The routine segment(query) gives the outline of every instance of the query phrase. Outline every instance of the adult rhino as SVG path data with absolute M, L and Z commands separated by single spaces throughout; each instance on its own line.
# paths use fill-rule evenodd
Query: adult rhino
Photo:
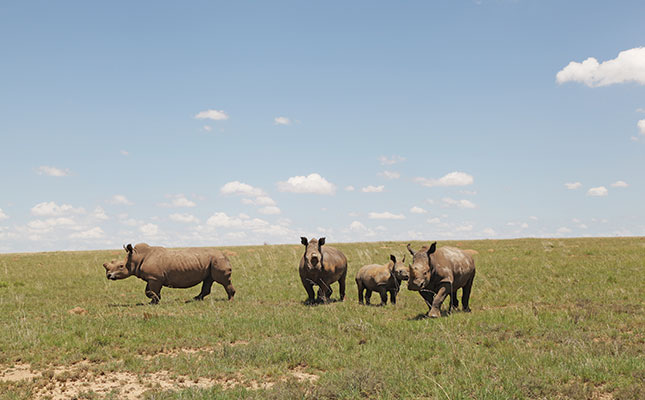
M 304 304 L 311 304 L 317 302 L 328 303 L 332 293 L 331 284 L 338 281 L 340 294 L 340 301 L 344 300 L 346 287 L 345 282 L 347 271 L 347 260 L 344 254 L 339 250 L 330 246 L 324 246 L 325 242 L 325 237 L 318 239 L 313 238 L 309 240 L 305 237 L 301 237 L 301 242 L 305 247 L 305 252 L 300 260 L 299 267 L 299 272 L 302 283 L 307 293 L 308 298 Z M 319 285 L 318 298 L 315 299 L 313 285 Z
M 470 312 L 469 299 L 475 273 L 475 264 L 471 255 L 457 248 L 447 247 L 436 248 L 436 241 L 429 246 L 424 246 L 417 252 L 413 251 L 409 243 L 406 248 L 413 256 L 413 262 L 410 268 L 408 284 L 408 290 L 418 291 L 430 308 L 427 315 L 432 318 L 441 317 L 440 308 L 447 295 L 451 297 L 451 308 L 457 308 L 459 304 L 456 295 L 457 290 L 462 288 L 462 306 L 464 311 Z
M 174 288 L 189 288 L 203 282 L 200 294 L 194 297 L 194 300 L 202 300 L 210 293 L 213 282 L 217 282 L 223 286 L 227 293 L 229 301 L 234 297 L 235 290 L 231 282 L 231 266 L 227 257 L 219 250 L 203 248 L 194 248 L 171 250 L 162 247 L 150 246 L 144 242 L 133 247 L 130 243 L 124 247 L 127 254 L 125 261 L 114 261 L 104 264 L 107 279 L 113 280 L 124 279 L 130 276 L 135 276 L 147 282 L 145 293 L 147 297 L 151 299 L 151 304 L 157 304 L 161 297 L 160 293 L 163 286 Z

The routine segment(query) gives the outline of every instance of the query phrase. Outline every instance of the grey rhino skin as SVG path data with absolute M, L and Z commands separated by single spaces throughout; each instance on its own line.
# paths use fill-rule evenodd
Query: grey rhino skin
M 111 280 L 124 279 L 130 276 L 135 276 L 147 282 L 145 293 L 147 297 L 151 299 L 151 304 L 157 304 L 161 297 L 160 293 L 163 286 L 174 288 L 189 288 L 203 282 L 200 294 L 194 297 L 194 300 L 201 300 L 210 293 L 213 282 L 217 282 L 223 286 L 227 293 L 229 301 L 234 298 L 235 290 L 231 282 L 231 266 L 227 257 L 219 250 L 204 248 L 193 248 L 170 250 L 163 247 L 150 246 L 145 243 L 140 243 L 133 248 L 131 244 L 124 246 L 127 254 L 126 259 L 103 264 L 106 270 L 106 277 Z
M 390 299 L 392 304 L 396 304 L 396 296 L 403 280 L 408 280 L 409 271 L 405 264 L 405 257 L 399 263 L 394 255 L 390 255 L 390 262 L 384 265 L 375 264 L 365 265 L 358 271 L 355 279 L 358 289 L 358 295 L 359 303 L 363 304 L 363 293 L 365 290 L 365 301 L 368 306 L 373 291 L 379 292 L 381 299 L 381 305 L 387 304 L 387 293 L 390 292 Z
M 303 285 L 307 293 L 308 297 L 304 304 L 312 304 L 318 302 L 326 303 L 330 301 L 330 297 L 332 293 L 331 284 L 339 281 L 340 301 L 344 301 L 346 285 L 345 281 L 347 272 L 347 260 L 344 254 L 337 249 L 330 246 L 323 246 L 325 243 L 325 237 L 318 239 L 312 238 L 309 242 L 306 237 L 301 237 L 301 242 L 305 247 L 305 252 L 300 260 L 299 267 L 299 274 Z M 313 285 L 318 285 L 318 298 L 315 299 Z
M 437 249 L 435 241 L 431 246 L 423 246 L 419 251 L 414 252 L 409 243 L 407 246 L 408 250 L 413 256 L 413 262 L 410 268 L 410 274 L 408 284 L 408 290 L 418 291 L 429 307 L 428 316 L 432 318 L 440 317 L 441 306 L 447 295 L 451 296 L 451 304 L 450 309 L 457 308 L 459 304 L 456 295 L 458 289 L 463 288 L 462 299 L 462 304 L 464 312 L 470 312 L 469 301 L 472 286 L 475 275 L 475 263 L 470 253 L 454 247 L 444 247 Z

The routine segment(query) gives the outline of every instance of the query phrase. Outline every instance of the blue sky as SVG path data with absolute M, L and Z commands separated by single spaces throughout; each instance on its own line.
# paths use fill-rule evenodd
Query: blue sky
M 352 241 L 645 235 L 645 41 L 645 2 L 534 1 L 276 2 L 22 2 L 0 4 L 0 180 L 0 252 L 99 249 L 140 242 L 171 246 L 299 243 L 299 236 L 326 236 L 331 243 Z

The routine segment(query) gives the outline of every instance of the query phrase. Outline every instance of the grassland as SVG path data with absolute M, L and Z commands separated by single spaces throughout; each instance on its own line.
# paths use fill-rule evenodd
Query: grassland
M 402 289 L 395 306 L 371 307 L 358 305 L 354 275 L 360 266 L 374 262 L 385 263 L 390 253 L 403 257 L 406 242 L 335 244 L 349 259 L 347 301 L 318 306 L 303 306 L 306 295 L 298 278 L 297 265 L 302 245 L 239 247 L 227 248 L 234 268 L 235 301 L 228 302 L 222 288 L 215 283 L 213 293 L 202 302 L 184 303 L 200 289 L 163 289 L 159 306 L 145 305 L 144 282 L 133 277 L 117 282 L 107 281 L 101 263 L 124 254 L 122 250 L 0 255 L 0 397 L 11 399 L 42 398 L 132 398 L 140 396 L 151 399 L 270 398 L 353 398 L 520 399 L 524 398 L 645 399 L 645 238 L 613 238 L 609 239 L 537 239 L 448 242 L 438 243 L 476 250 L 477 273 L 471 298 L 472 313 L 457 313 L 435 320 L 420 318 L 428 309 L 419 294 Z M 332 298 L 339 297 L 336 284 Z

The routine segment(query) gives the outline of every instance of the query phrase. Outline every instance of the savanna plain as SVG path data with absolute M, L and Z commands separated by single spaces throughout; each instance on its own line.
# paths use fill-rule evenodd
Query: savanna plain
M 201 302 L 185 302 L 199 293 L 199 286 L 188 289 L 163 289 L 160 305 L 148 305 L 143 281 L 133 277 L 120 281 L 107 281 L 102 263 L 126 256 L 123 250 L 0 255 L 0 398 L 7 399 L 79 398 L 84 399 L 236 399 L 240 398 L 285 399 L 431 398 L 438 399 L 645 399 L 645 238 L 589 238 L 581 239 L 532 239 L 438 242 L 439 246 L 449 245 L 475 250 L 476 275 L 471 296 L 471 313 L 457 312 L 433 320 L 422 317 L 429 310 L 417 292 L 409 292 L 404 284 L 394 306 L 359 306 L 354 276 L 362 264 L 387 263 L 390 253 L 402 258 L 407 242 L 331 244 L 344 252 L 349 262 L 346 301 L 314 306 L 303 305 L 306 297 L 296 267 L 305 247 L 296 244 L 221 248 L 231 259 L 236 296 L 230 303 L 221 285 L 213 284 L 213 293 Z M 338 299 L 338 286 L 334 283 L 332 299 Z M 412 242 L 413 249 L 430 243 Z M 373 304 L 381 301 L 375 293 Z

